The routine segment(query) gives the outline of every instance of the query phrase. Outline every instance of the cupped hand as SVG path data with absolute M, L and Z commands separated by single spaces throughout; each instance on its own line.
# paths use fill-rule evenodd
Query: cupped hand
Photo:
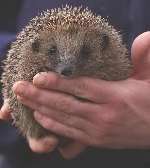
M 17 84 L 14 88 L 15 93 L 18 95 L 18 100 L 30 107 L 34 109 L 34 115 L 36 120 L 45 128 L 60 135 L 70 138 L 87 145 L 93 146 L 115 148 L 128 148 L 141 147 L 149 145 L 149 140 L 147 140 L 150 136 L 149 128 L 150 126 L 149 113 L 150 105 L 149 100 L 150 90 L 149 75 L 150 70 L 149 66 L 150 62 L 150 33 L 148 32 L 143 34 L 135 40 L 132 50 L 132 56 L 134 67 L 134 73 L 130 78 L 122 81 L 106 81 L 84 77 L 73 79 L 68 79 L 53 73 L 41 73 L 35 76 L 33 80 L 33 86 L 26 82 Z M 19 96 L 19 95 L 21 89 L 24 93 Z M 85 101 L 80 100 L 77 97 L 83 98 Z M 24 88 L 28 86 L 28 90 Z

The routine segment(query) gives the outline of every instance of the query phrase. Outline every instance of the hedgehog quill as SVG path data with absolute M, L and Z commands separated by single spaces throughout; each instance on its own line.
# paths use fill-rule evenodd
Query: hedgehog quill
M 32 19 L 29 23 L 18 35 L 16 41 L 12 43 L 11 48 L 7 54 L 7 58 L 4 63 L 4 71 L 2 75 L 3 91 L 4 100 L 9 99 L 9 105 L 12 110 L 12 116 L 15 124 L 24 136 L 35 138 L 39 138 L 50 135 L 50 133 L 39 125 L 33 118 L 33 114 L 29 108 L 17 101 L 17 99 L 12 90 L 12 86 L 16 81 L 25 80 L 32 82 L 33 77 L 40 72 L 49 71 L 53 71 L 66 76 L 71 77 L 86 76 L 108 80 L 122 80 L 127 78 L 130 76 L 132 69 L 132 65 L 126 48 L 122 41 L 121 35 L 104 19 L 100 16 L 97 16 L 88 9 L 84 9 L 81 7 L 73 7 L 66 6 L 66 7 L 57 9 L 47 10 L 40 15 Z

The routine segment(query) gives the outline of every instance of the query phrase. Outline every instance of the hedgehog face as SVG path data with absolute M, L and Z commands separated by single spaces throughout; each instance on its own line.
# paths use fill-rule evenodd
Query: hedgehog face
M 109 36 L 105 33 L 98 30 L 89 30 L 77 29 L 73 31 L 69 29 L 70 30 L 64 30 L 52 32 L 47 32 L 41 33 L 39 39 L 35 39 L 33 43 L 32 44 L 32 48 L 33 54 L 37 54 L 37 56 L 44 58 L 45 58 L 45 63 L 43 63 L 43 68 L 40 69 L 44 71 L 44 70 L 53 71 L 66 76 L 72 77 L 82 75 L 86 75 L 86 69 L 92 68 L 95 70 L 93 71 L 91 70 L 92 74 L 89 74 L 89 70 L 88 72 L 88 76 L 91 75 L 93 76 L 97 70 L 96 69 L 96 65 L 98 69 L 101 66 L 102 62 L 102 58 L 105 54 L 105 49 L 106 51 L 109 46 Z M 98 60 L 100 64 L 96 64 Z

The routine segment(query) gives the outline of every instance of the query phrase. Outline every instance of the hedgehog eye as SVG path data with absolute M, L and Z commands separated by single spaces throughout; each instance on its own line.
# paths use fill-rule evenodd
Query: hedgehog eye
M 56 46 L 52 46 L 52 47 L 48 49 L 48 53 L 49 55 L 53 55 L 57 53 L 57 47 Z
M 37 38 L 32 44 L 32 50 L 35 52 L 39 52 L 40 44 L 39 40 Z
M 104 33 L 100 35 L 101 41 L 101 46 L 102 50 L 105 50 L 109 43 L 109 38 L 107 34 Z

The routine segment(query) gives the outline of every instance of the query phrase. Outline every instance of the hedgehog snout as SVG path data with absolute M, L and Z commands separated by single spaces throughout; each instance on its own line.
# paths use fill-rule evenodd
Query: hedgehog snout
M 57 69 L 56 67 L 56 72 L 62 75 L 67 76 L 71 76 L 73 73 L 74 66 L 69 64 L 58 64 Z
M 71 66 L 67 66 L 69 67 L 64 67 L 66 68 L 62 69 L 61 74 L 65 76 L 69 76 L 72 75 L 73 69 Z

